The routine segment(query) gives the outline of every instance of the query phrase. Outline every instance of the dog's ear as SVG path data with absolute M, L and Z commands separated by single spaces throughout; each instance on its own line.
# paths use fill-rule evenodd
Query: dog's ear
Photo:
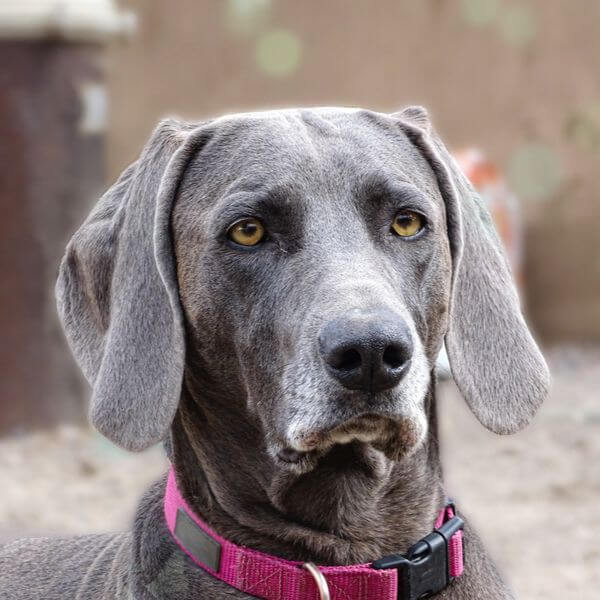
M 518 297 L 504 250 L 495 230 L 489 213 L 483 202 L 441 141 L 432 130 L 425 110 L 419 107 L 410 107 L 394 115 L 399 119 L 401 128 L 425 158 L 435 175 L 445 203 L 448 233 L 453 263 L 452 289 L 448 329 L 445 340 L 453 377 L 470 408 L 484 426 L 497 433 L 513 433 L 528 424 L 547 394 L 550 380 L 547 366 L 522 316 Z
M 111 441 L 129 450 L 142 450 L 162 439 L 168 431 L 178 405 L 184 364 L 184 332 L 170 232 L 170 218 L 173 201 L 186 166 L 203 141 L 203 128 L 168 120 L 159 125 L 137 161 L 128 168 L 102 198 L 69 243 L 62 261 L 56 288 L 58 308 L 68 342 L 84 374 L 93 387 L 90 412 L 91 423 Z

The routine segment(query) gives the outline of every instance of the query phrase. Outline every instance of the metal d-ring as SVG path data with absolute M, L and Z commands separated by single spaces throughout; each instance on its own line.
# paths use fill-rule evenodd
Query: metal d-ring
M 320 600 L 331 600 L 329 588 L 326 580 L 323 574 L 315 564 L 311 562 L 307 562 L 301 566 L 308 571 L 313 578 L 317 586 L 320 596 Z

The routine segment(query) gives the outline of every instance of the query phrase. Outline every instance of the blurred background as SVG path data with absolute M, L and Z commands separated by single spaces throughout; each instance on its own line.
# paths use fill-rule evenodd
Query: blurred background
M 600 166 L 600 2 L 551 0 L 216 0 L 0 0 L 0 267 L 0 475 L 5 490 L 0 499 L 0 541 L 22 535 L 106 530 L 126 527 L 142 489 L 166 468 L 160 447 L 139 455 L 126 455 L 86 426 L 88 390 L 71 358 L 58 323 L 52 290 L 63 248 L 101 193 L 137 155 L 159 118 L 170 115 L 196 120 L 229 112 L 301 105 L 358 105 L 387 112 L 414 103 L 427 106 L 434 124 L 489 204 L 508 250 L 532 328 L 543 345 L 554 376 L 554 391 L 533 426 L 519 435 L 501 439 L 485 432 L 466 410 L 450 380 L 441 384 L 442 431 L 448 486 L 475 524 L 521 598 L 559 599 L 591 597 L 600 583 L 600 256 L 600 194 L 595 176 Z

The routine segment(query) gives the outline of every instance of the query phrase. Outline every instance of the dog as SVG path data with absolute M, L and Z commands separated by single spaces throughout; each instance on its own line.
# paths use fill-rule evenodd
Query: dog
M 421 106 L 389 114 L 350 108 L 294 109 L 230 115 L 194 125 L 169 119 L 159 124 L 139 158 L 104 195 L 66 248 L 56 288 L 59 312 L 70 347 L 92 387 L 90 421 L 107 439 L 132 452 L 163 442 L 174 470 L 145 493 L 129 533 L 15 541 L 0 550 L 0 597 L 12 600 L 57 599 L 182 600 L 241 598 L 368 600 L 427 597 L 470 600 L 513 598 L 472 528 L 448 507 L 451 531 L 433 522 L 447 504 L 439 457 L 435 397 L 435 362 L 444 341 L 456 383 L 474 415 L 488 430 L 505 435 L 526 426 L 549 390 L 547 366 L 524 321 L 508 264 L 484 204 L 456 165 Z M 450 545 L 457 540 L 465 547 L 461 573 L 450 573 Z M 219 572 L 233 548 L 237 552 L 232 581 Z M 264 559 L 274 568 L 258 580 L 250 571 Z M 368 586 L 387 577 L 381 593 Z

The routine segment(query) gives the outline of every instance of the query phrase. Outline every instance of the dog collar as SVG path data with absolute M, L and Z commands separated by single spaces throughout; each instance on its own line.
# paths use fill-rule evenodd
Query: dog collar
M 225 583 L 256 598 L 268 600 L 415 600 L 428 597 L 442 590 L 463 572 L 463 520 L 456 515 L 453 504 L 446 505 L 439 513 L 432 532 L 413 545 L 405 555 L 394 554 L 367 564 L 317 567 L 313 564 L 285 560 L 235 544 L 221 537 L 197 516 L 183 498 L 177 485 L 173 467 L 168 476 L 164 502 L 164 511 L 167 524 L 173 538 L 183 551 L 194 563 Z

